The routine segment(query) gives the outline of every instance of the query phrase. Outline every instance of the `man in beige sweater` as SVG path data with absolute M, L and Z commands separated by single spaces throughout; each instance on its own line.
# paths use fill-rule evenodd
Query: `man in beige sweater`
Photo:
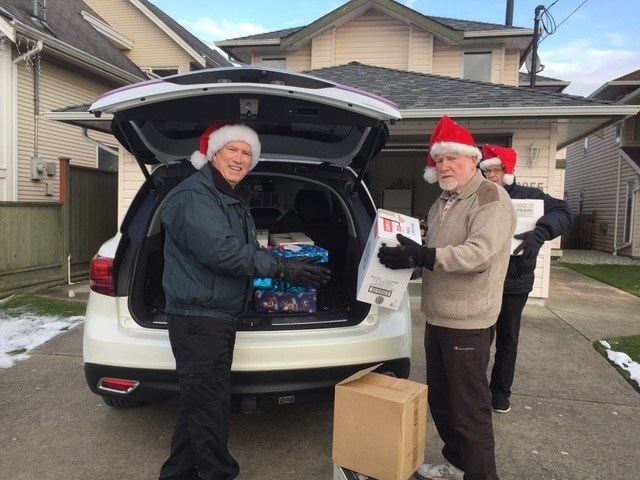
M 423 267 L 421 308 L 427 319 L 425 339 L 429 407 L 436 427 L 444 443 L 444 463 L 422 465 L 416 473 L 422 479 L 497 480 L 491 410 L 491 397 L 486 374 L 494 325 L 500 310 L 502 288 L 509 260 L 511 239 L 516 226 L 516 216 L 509 197 L 502 188 L 486 180 L 476 168 L 481 155 L 470 133 L 445 115 L 437 124 L 431 137 L 424 178 L 431 183 L 438 182 L 443 192 L 429 210 L 426 247 L 398 234 L 399 247 L 382 247 L 378 255 L 383 264 L 391 269 Z

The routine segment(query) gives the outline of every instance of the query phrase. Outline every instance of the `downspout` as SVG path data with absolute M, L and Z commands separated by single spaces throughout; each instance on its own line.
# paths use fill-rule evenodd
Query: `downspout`
M 39 78 L 40 60 L 37 54 L 43 50 L 43 41 L 38 40 L 35 47 L 13 60 L 14 65 L 25 59 L 35 55 L 34 64 L 34 157 L 38 157 L 38 134 L 39 112 Z
M 116 156 L 119 156 L 119 151 L 103 143 L 88 136 L 88 130 L 86 127 L 81 128 L 83 140 L 104 150 Z

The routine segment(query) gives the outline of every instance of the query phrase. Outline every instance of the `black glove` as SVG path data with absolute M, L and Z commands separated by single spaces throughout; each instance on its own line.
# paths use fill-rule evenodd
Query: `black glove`
M 322 258 L 319 254 L 317 257 L 304 257 L 300 256 L 287 258 L 277 257 L 278 265 L 276 272 L 276 277 L 297 286 L 306 287 L 316 287 L 322 285 L 326 285 L 329 281 L 331 272 L 329 268 L 319 265 L 312 264 Z
M 513 255 L 517 255 L 521 250 L 523 258 L 527 260 L 532 260 L 536 258 L 540 250 L 546 239 L 543 233 L 540 229 L 537 228 L 532 230 L 515 235 L 514 238 L 523 240 L 521 244 L 514 250 Z
M 378 253 L 378 257 L 383 265 L 391 269 L 402 269 L 418 267 L 423 267 L 433 271 L 435 260 L 435 248 L 423 246 L 401 234 L 397 234 L 397 239 L 401 245 L 394 247 L 381 247 Z

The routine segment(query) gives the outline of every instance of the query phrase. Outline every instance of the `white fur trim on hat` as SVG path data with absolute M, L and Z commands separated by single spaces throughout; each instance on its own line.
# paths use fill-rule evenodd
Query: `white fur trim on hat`
M 440 155 L 448 153 L 456 153 L 476 158 L 478 160 L 482 159 L 482 153 L 477 147 L 465 144 L 454 142 L 439 142 L 433 144 L 430 148 L 430 154 L 435 160 Z
M 190 161 L 193 166 L 198 170 L 199 170 L 207 163 L 208 163 L 207 157 L 198 150 L 197 150 L 192 153 L 192 154 L 190 158 Z
M 512 174 L 504 174 L 502 178 L 503 183 L 507 185 L 511 185 L 513 184 L 515 180 L 515 176 Z
M 424 180 L 431 184 L 436 183 L 437 181 L 437 173 L 435 168 L 434 167 L 426 166 L 424 170 L 423 175 Z
M 493 166 L 503 166 L 503 164 L 500 158 L 498 157 L 492 157 L 492 158 L 485 160 L 481 161 L 478 166 L 482 170 L 486 170 L 488 167 Z
M 257 164 L 260 157 L 261 149 L 261 145 L 257 134 L 254 130 L 247 126 L 242 124 L 228 124 L 212 132 L 209 138 L 206 158 L 209 162 L 217 152 L 229 142 L 238 141 L 246 143 L 251 147 L 252 159 L 249 170 L 252 170 Z

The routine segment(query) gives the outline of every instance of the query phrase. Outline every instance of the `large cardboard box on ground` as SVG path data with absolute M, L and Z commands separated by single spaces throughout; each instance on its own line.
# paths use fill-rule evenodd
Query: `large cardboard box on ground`
M 377 480 L 407 480 L 424 461 L 426 432 L 427 396 L 427 385 L 371 372 L 376 366 L 358 372 L 335 386 L 335 397 L 333 441 L 333 461 L 336 465 L 360 473 Z
M 401 300 L 406 291 L 413 269 L 403 269 L 395 270 L 389 269 L 382 265 L 377 257 L 380 247 L 384 244 L 388 246 L 398 246 L 396 235 L 400 233 L 421 244 L 419 221 L 414 218 L 387 210 L 379 209 L 370 232 L 365 249 L 358 268 L 357 299 L 360 301 L 396 310 L 399 308 Z
M 511 199 L 512 203 L 516 211 L 517 219 L 516 228 L 514 232 L 514 235 L 526 232 L 534 229 L 538 220 L 544 215 L 544 201 L 540 199 Z M 511 254 L 522 243 L 521 239 L 512 238 L 511 249 Z M 518 255 L 522 255 L 521 251 Z

